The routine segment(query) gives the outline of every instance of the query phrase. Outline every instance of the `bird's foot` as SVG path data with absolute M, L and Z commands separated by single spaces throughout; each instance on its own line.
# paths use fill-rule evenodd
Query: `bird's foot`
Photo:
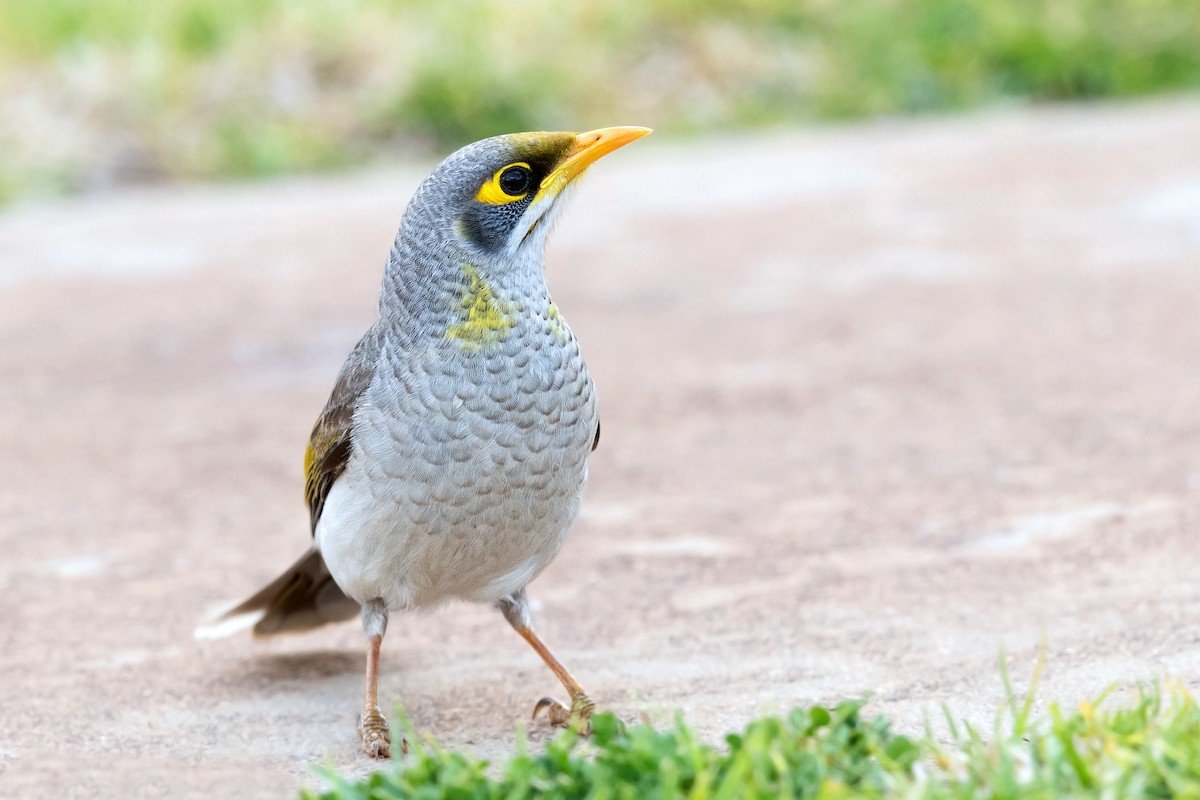
M 377 707 L 364 709 L 364 713 L 358 717 L 357 729 L 365 752 L 370 758 L 385 759 L 390 756 L 391 748 L 391 741 L 390 730 L 387 722 Z M 402 750 L 407 751 L 406 742 L 402 741 Z
M 533 712 L 533 719 L 537 718 L 540 712 L 544 709 L 548 720 L 554 726 L 569 727 L 585 737 L 591 732 L 591 718 L 595 710 L 595 704 L 583 691 L 579 691 L 573 697 L 570 709 L 555 698 L 545 697 L 538 701 Z

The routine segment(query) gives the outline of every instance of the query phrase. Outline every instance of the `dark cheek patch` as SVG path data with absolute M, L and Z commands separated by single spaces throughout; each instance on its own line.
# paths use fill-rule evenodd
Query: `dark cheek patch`
M 463 231 L 471 242 L 482 249 L 490 251 L 500 250 L 508 241 L 512 232 L 531 200 L 528 196 L 523 200 L 503 205 L 490 205 L 472 201 L 468 209 L 462 218 Z

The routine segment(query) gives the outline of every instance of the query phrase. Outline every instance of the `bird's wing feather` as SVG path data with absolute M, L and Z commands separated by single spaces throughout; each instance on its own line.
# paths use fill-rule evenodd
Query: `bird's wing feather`
M 329 399 L 314 426 L 305 454 L 304 462 L 306 499 L 310 512 L 311 527 L 314 534 L 330 489 L 345 469 L 352 449 L 352 430 L 354 413 L 360 398 L 372 380 L 381 344 L 381 335 L 377 327 L 373 327 L 360 340 L 343 365 Z

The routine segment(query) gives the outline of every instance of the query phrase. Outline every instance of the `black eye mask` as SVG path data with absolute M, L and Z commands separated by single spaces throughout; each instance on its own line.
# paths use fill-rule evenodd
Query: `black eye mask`
M 499 188 L 506 194 L 514 196 L 525 195 L 521 199 L 506 203 L 481 202 L 476 199 L 469 200 L 467 209 L 461 218 L 462 229 L 472 243 L 483 250 L 494 252 L 502 249 L 511 237 L 514 228 L 539 191 L 541 182 L 553 169 L 557 160 L 552 155 L 530 155 L 527 162 L 516 162 L 505 168 L 497 175 L 493 172 L 486 180 L 496 180 Z

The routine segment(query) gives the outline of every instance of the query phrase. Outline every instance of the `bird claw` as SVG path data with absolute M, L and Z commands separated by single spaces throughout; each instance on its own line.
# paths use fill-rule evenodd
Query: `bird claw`
M 572 699 L 572 706 L 568 709 L 562 702 L 550 697 L 544 697 L 538 701 L 534 708 L 532 718 L 536 720 L 541 712 L 545 709 L 547 718 L 551 725 L 557 727 L 569 727 L 585 737 L 591 733 L 591 718 L 595 710 L 595 704 L 584 692 L 580 691 Z
M 391 751 L 391 739 L 389 725 L 377 707 L 364 710 L 366 715 L 360 715 L 357 722 L 357 728 L 364 751 L 368 757 L 376 759 L 385 759 L 390 757 Z M 408 753 L 407 740 L 401 739 L 401 753 Z

